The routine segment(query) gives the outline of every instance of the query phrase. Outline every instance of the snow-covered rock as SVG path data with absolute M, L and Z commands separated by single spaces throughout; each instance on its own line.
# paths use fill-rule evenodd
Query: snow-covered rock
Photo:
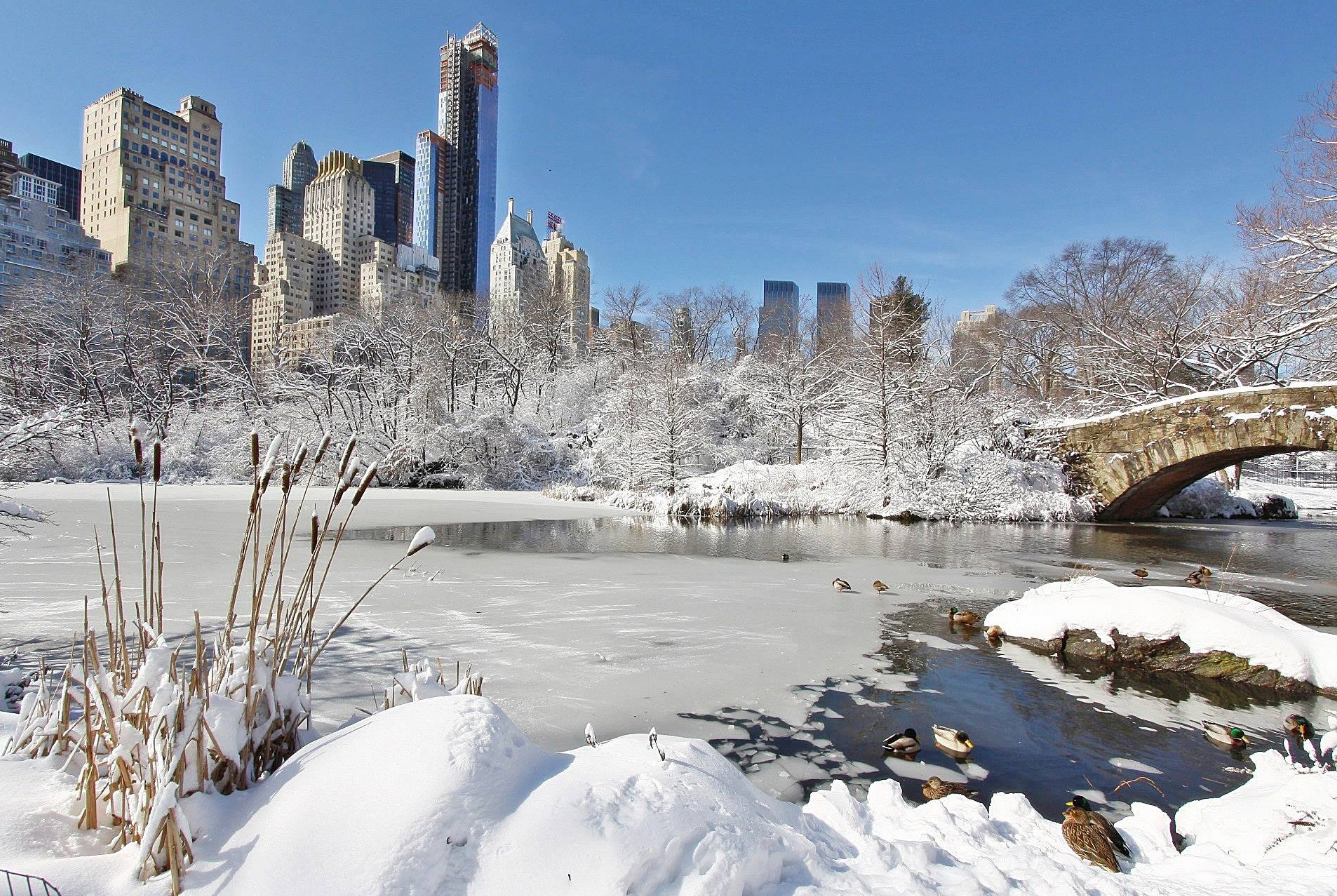
M 1262 604 L 1245 597 L 1204 588 L 1157 586 L 1118 586 L 1097 577 L 1082 577 L 1032 588 L 1019 599 L 999 605 L 986 616 L 985 626 L 999 626 L 1009 639 L 1054 643 L 1071 632 L 1092 632 L 1102 645 L 1117 648 L 1116 638 L 1137 639 L 1156 645 L 1178 639 L 1194 656 L 1224 652 L 1298 682 L 1304 682 L 1326 691 L 1337 691 L 1337 636 L 1315 631 Z
M 1112 875 L 1077 858 L 1065 845 L 1057 822 L 1042 818 L 1020 794 L 998 794 L 988 807 L 956 795 L 921 806 L 906 800 L 895 780 L 877 781 L 862 803 L 839 781 L 802 807 L 768 798 L 705 742 L 660 736 L 664 760 L 645 735 L 630 735 L 567 753 L 553 754 L 534 746 L 489 699 L 450 695 L 396 707 L 310 744 L 265 782 L 226 797 L 198 795 L 187 800 L 198 860 L 182 878 L 185 893 L 259 896 L 560 893 L 613 894 L 960 894 L 1147 893 L 1229 896 L 1273 892 L 1277 882 L 1303 880 L 1305 893 L 1337 894 L 1337 854 L 1329 848 L 1337 818 L 1337 774 L 1308 773 L 1260 753 L 1257 777 L 1225 797 L 1184 806 L 1176 818 L 1189 843 L 1182 855 L 1173 849 L 1167 815 L 1140 803 L 1118 825 L 1136 855 L 1124 874 Z M 32 869 L 71 891 L 121 896 L 167 892 L 164 878 L 140 885 L 124 853 L 100 854 L 93 836 L 75 831 L 70 774 L 50 762 L 0 760 L 0 866 Z

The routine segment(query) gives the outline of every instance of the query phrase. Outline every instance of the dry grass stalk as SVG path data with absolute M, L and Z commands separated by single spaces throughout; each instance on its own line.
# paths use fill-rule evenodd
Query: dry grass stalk
M 156 499 L 162 476 L 162 446 L 153 444 L 151 495 L 144 492 L 142 444 L 136 432 L 132 437 L 140 470 L 141 582 L 133 622 L 127 621 L 116 524 L 109 491 L 111 577 L 107 576 L 100 537 L 95 534 L 101 584 L 102 621 L 91 620 L 86 600 L 84 630 L 64 671 L 56 678 L 43 671 L 23 700 L 16 729 L 6 751 L 31 757 L 65 754 L 78 769 L 81 828 L 113 827 L 118 847 L 137 843 L 142 877 L 169 872 L 173 891 L 179 893 L 181 874 L 193 858 L 190 828 L 178 800 L 197 792 L 225 793 L 250 787 L 299 749 L 301 727 L 310 725 L 310 683 L 314 664 L 337 632 L 376 585 L 367 589 L 322 640 L 315 635 L 315 617 L 333 559 L 351 516 L 375 475 L 375 464 L 366 468 L 332 538 L 323 537 L 334 525 L 338 507 L 360 468 L 351 439 L 343 451 L 334 498 L 322 514 L 312 510 L 310 539 L 297 537 L 308 493 L 330 444 L 327 436 L 312 457 L 306 445 L 299 442 L 286 460 L 279 457 L 283 439 L 276 438 L 261 459 L 258 434 L 251 434 L 252 492 L 226 617 L 220 631 L 207 639 L 197 611 L 191 629 L 174 648 L 165 636 L 163 532 Z M 297 543 L 308 545 L 308 557 L 288 568 Z M 423 545 L 416 542 L 377 582 Z M 243 595 L 240 586 L 250 565 L 251 594 Z M 266 530 L 266 503 L 277 505 Z M 99 643 L 98 631 L 105 632 L 105 651 Z M 481 676 L 470 686 L 481 692 Z

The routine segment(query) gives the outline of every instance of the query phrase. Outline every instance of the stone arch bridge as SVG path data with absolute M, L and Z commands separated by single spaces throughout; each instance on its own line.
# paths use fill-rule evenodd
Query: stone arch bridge
M 1074 485 L 1095 493 L 1103 506 L 1097 518 L 1102 521 L 1134 520 L 1155 516 L 1160 507 L 1183 488 L 1205 475 L 1250 459 L 1294 451 L 1337 450 L 1337 381 L 1286 386 L 1256 387 L 1193 394 L 1092 419 L 1044 428 L 1053 438 Z

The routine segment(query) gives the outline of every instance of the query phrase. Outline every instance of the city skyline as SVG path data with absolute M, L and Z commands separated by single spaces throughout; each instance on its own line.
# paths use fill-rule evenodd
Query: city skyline
M 199 11 L 206 45 L 231 48 L 186 71 L 142 67 L 145 36 L 119 22 L 72 25 L 60 52 L 18 45 L 7 62 L 25 71 L 29 90 L 0 97 L 2 133 L 24 151 L 73 166 L 78 163 L 81 108 L 121 85 L 163 100 L 203 95 L 226 111 L 230 144 L 222 160 L 231 198 L 242 204 L 241 239 L 260 246 L 264 242 L 266 190 L 286 149 L 299 139 L 372 158 L 388 149 L 414 152 L 414 135 L 433 120 L 437 50 L 447 35 L 485 20 L 506 43 L 507 89 L 499 107 L 498 194 L 534 196 L 578 227 L 591 254 L 601 259 L 593 290 L 642 280 L 653 293 L 729 281 L 759 301 L 761 280 L 779 273 L 805 284 L 831 278 L 852 283 L 872 261 L 909 276 L 950 313 L 999 301 L 1015 273 L 1040 262 L 1070 240 L 1119 235 L 1164 240 L 1175 253 L 1238 259 L 1233 205 L 1266 200 L 1286 133 L 1315 86 L 1331 74 L 1320 36 L 1337 11 L 1315 4 L 1312 34 L 1270 40 L 1284 25 L 1275 14 L 1246 7 L 1171 9 L 1147 20 L 1131 10 L 1068 15 L 1059 6 L 1015 16 L 985 11 L 863 10 L 864 29 L 849 28 L 854 13 L 813 14 L 796 10 L 783 21 L 749 22 L 744 14 L 707 7 L 679 13 L 638 10 L 610 23 L 595 4 L 527 12 L 484 3 L 445 12 L 412 3 L 404 15 L 345 33 L 317 23 L 310 42 L 292 48 L 302 62 L 282 92 L 241 62 L 268 51 L 286 24 L 312 18 L 300 3 L 274 12 L 245 2 L 231 9 Z M 786 73 L 786 51 L 836 40 L 840 76 L 858 79 L 859 90 L 830 91 Z M 879 50 L 893 37 L 903 53 L 895 65 Z M 818 139 L 818 122 L 835 123 L 839 141 Z M 778 149 L 772 139 L 782 121 L 795 136 Z M 253 42 L 234 38 L 274 16 Z M 379 77 L 370 80 L 355 69 L 374 58 Z M 1220 63 L 1249 52 L 1247 72 Z M 783 94 L 806 115 L 784 118 Z M 673 245 L 673 251 L 646 253 L 641 246 Z M 36 12 L 16 9 L 18 27 Z

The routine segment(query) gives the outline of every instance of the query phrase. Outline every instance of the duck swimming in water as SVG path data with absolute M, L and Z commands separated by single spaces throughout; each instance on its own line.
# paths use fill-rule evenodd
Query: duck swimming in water
M 1283 720 L 1283 727 L 1286 734 L 1301 742 L 1309 740 L 1315 736 L 1313 726 L 1306 717 L 1298 714 L 1290 714 Z
M 966 732 L 945 726 L 933 725 L 932 729 L 936 745 L 941 749 L 950 754 L 963 757 L 971 752 L 975 746 Z
M 1249 740 L 1238 726 L 1232 726 L 1221 723 L 1203 720 L 1202 724 L 1206 738 L 1218 745 L 1233 750 L 1240 750 L 1249 745 Z
M 920 749 L 920 744 L 915 729 L 907 728 L 902 733 L 886 738 L 882 744 L 884 750 L 901 753 L 917 753 Z
M 949 608 L 949 619 L 951 623 L 969 627 L 973 627 L 979 624 L 980 618 L 977 614 L 972 611 L 966 610 L 959 610 L 955 607 Z
M 852 589 L 851 585 L 844 579 L 838 577 L 833 580 L 833 588 L 838 592 L 842 593 L 851 591 Z

